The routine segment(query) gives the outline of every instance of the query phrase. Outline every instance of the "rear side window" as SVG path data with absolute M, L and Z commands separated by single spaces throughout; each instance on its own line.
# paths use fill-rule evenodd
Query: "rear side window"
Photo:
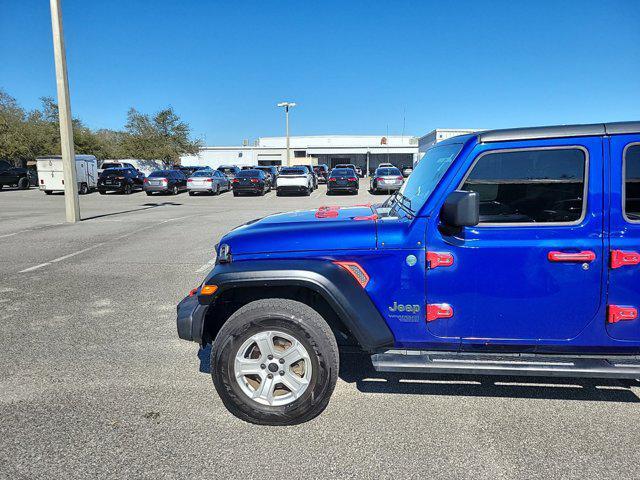
M 624 210 L 626 219 L 635 222 L 640 221 L 640 144 L 635 144 L 626 148 L 624 159 Z
M 571 223 L 579 221 L 583 216 L 585 209 L 585 175 L 587 158 L 584 150 L 577 148 L 565 148 L 561 149 L 533 149 L 513 151 L 491 152 L 480 156 L 463 183 L 462 190 L 478 192 L 480 198 L 480 223 Z

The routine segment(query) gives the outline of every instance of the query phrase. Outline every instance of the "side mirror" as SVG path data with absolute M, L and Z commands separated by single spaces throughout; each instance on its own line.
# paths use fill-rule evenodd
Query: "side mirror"
M 440 218 L 442 223 L 446 226 L 454 228 L 458 228 L 477 225 L 479 222 L 479 195 L 475 192 L 457 190 L 450 193 L 447 197 L 440 211 Z

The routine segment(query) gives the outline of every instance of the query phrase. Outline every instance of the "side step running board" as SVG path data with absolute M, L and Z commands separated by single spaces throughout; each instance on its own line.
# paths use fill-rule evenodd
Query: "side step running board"
M 640 379 L 640 357 L 635 356 L 606 358 L 597 356 L 572 357 L 535 354 L 485 354 L 404 350 L 391 350 L 372 355 L 371 360 L 376 371 L 387 372 L 430 373 L 454 374 L 499 375 L 545 376 L 552 377 L 578 377 Z

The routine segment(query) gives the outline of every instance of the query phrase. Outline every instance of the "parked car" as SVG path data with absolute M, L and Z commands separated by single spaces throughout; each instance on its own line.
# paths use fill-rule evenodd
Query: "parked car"
M 404 178 L 401 173 L 400 170 L 394 167 L 378 167 L 370 181 L 370 189 L 371 193 L 376 193 L 383 192 L 390 193 L 388 192 L 399 190 L 404 182 Z
M 270 180 L 264 171 L 255 169 L 243 170 L 237 174 L 235 178 L 232 181 L 233 195 L 237 197 L 242 193 L 248 193 L 261 196 L 270 191 L 271 191 L 272 187 Z
M 128 168 L 110 168 L 103 171 L 101 175 L 98 177 L 97 188 L 100 194 L 105 194 L 110 191 L 121 192 L 119 193 L 130 194 L 137 190 L 143 190 L 143 180 L 140 179 L 135 170 Z
M 231 181 L 221 172 L 217 170 L 204 169 L 194 172 L 187 180 L 187 188 L 191 197 L 197 193 L 205 193 L 217 195 L 224 191 L 228 191 L 231 190 Z
M 54 192 L 65 192 L 62 156 L 49 156 L 47 157 L 40 157 L 36 159 L 38 173 L 39 189 L 49 196 Z M 97 158 L 92 155 L 75 155 L 76 181 L 79 194 L 86 194 L 96 189 L 98 177 Z
M 610 378 L 640 379 L 640 294 L 640 122 L 617 123 L 494 130 L 453 137 L 431 146 L 398 193 L 380 206 L 330 207 L 270 215 L 233 230 L 219 240 L 216 265 L 202 283 L 177 306 L 178 336 L 211 347 L 213 382 L 225 406 L 240 419 L 264 425 L 289 425 L 314 419 L 327 405 L 339 374 L 339 338 L 351 337 L 377 371 L 407 373 Z
M 155 193 L 166 193 L 176 195 L 183 191 L 187 190 L 187 177 L 179 170 L 160 170 L 151 173 L 149 176 L 144 179 L 143 188 L 147 195 L 151 195 Z
M 269 179 L 273 189 L 275 186 L 278 174 L 278 170 L 276 166 L 257 166 L 256 169 L 261 170 L 266 173 Z
M 413 167 L 405 167 L 400 171 L 402 172 L 402 176 L 406 178 L 413 172 Z
M 326 185 L 329 175 L 329 170 L 327 165 L 325 164 L 320 164 L 314 167 L 313 168 L 315 174 L 316 174 L 319 183 L 325 183 Z
M 242 170 L 239 167 L 235 166 L 226 166 L 224 165 L 217 168 L 217 170 L 221 172 L 231 180 Z
M 132 170 L 132 171 L 138 179 L 141 184 L 146 176 L 142 171 L 135 167 L 132 163 L 128 162 L 117 162 L 109 161 L 107 162 L 103 162 L 98 170 L 98 176 L 102 174 L 105 170 L 109 169 L 120 168 L 124 168 Z
M 5 160 L 0 160 L 0 189 L 6 186 L 16 186 L 21 189 L 28 189 L 30 185 L 29 171 L 25 168 L 17 167 Z
M 327 195 L 339 192 L 346 192 L 354 194 L 357 194 L 359 189 L 359 180 L 352 169 L 344 168 L 334 168 L 329 176 L 327 184 Z
M 302 193 L 308 196 L 314 189 L 314 181 L 313 176 L 306 166 L 294 166 L 292 167 L 283 167 L 280 171 L 276 183 L 276 194 L 279 196 L 285 193 Z

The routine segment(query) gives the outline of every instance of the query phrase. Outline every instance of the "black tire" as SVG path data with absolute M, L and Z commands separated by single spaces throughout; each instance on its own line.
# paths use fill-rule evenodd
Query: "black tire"
M 50 190 L 44 190 L 44 193 L 47 195 L 51 195 L 52 193 L 52 191 Z
M 238 197 L 239 196 L 239 192 L 235 191 L 233 191 L 233 195 L 234 197 Z
M 242 307 L 233 314 L 222 327 L 213 343 L 211 354 L 211 373 L 215 387 L 223 403 L 232 414 L 245 421 L 256 424 L 281 426 L 299 424 L 310 420 L 318 415 L 326 408 L 336 384 L 339 368 L 339 354 L 336 340 L 329 326 L 320 314 L 305 304 L 292 300 L 275 298 L 254 301 Z M 238 349 L 251 336 L 265 330 L 277 330 L 295 337 L 305 347 L 311 360 L 312 372 L 308 387 L 297 400 L 282 406 L 271 406 L 258 403 L 248 397 L 237 383 L 234 373 L 234 360 Z
M 311 188 L 307 188 L 304 193 L 305 196 L 310 196 L 312 191 L 312 186 Z
M 132 193 L 132 188 L 130 184 L 127 184 L 124 189 L 124 194 L 129 195 Z
M 191 191 L 188 192 L 189 196 L 195 196 L 195 192 Z
M 152 196 L 153 194 L 153 192 L 152 192 L 149 191 L 145 192 L 147 196 Z
M 106 195 L 107 192 L 103 190 L 99 190 L 99 194 L 102 195 Z
M 20 178 L 18 182 L 18 188 L 22 190 L 30 189 L 29 188 L 30 186 L 29 179 L 25 177 L 21 178 Z
M 278 197 L 282 196 L 282 191 L 278 189 L 276 189 L 276 196 Z
M 179 194 L 179 190 L 178 186 L 174 185 L 174 186 L 171 190 L 171 195 L 177 195 Z
M 216 188 L 213 194 L 216 196 L 220 195 L 220 186 L 218 185 L 216 185 Z

